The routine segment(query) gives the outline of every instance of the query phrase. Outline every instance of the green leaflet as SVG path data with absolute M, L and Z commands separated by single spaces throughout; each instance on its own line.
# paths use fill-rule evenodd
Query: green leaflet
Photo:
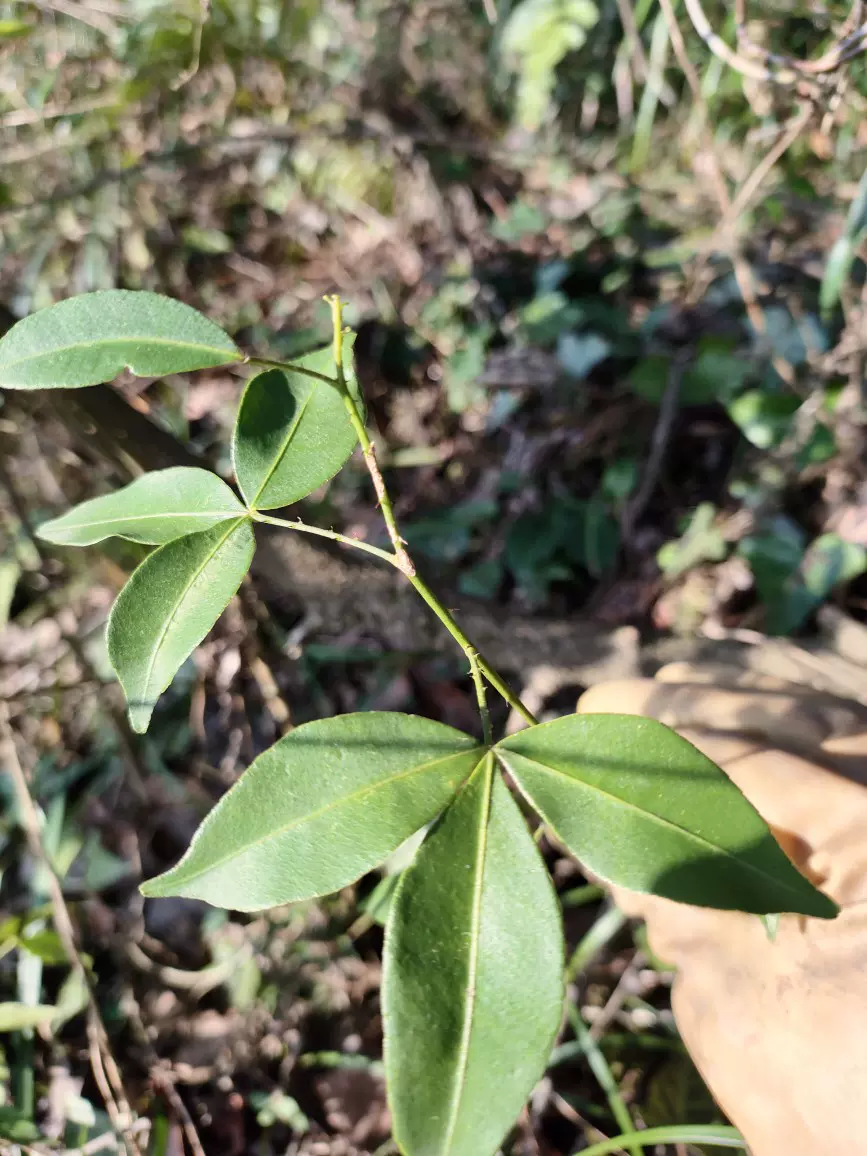
M 41 525 L 37 532 L 42 539 L 61 545 L 86 546 L 114 536 L 146 544 L 162 544 L 191 533 L 199 532 L 244 513 L 244 508 L 228 486 L 216 475 L 204 469 L 185 467 L 174 467 L 146 474 L 116 492 L 81 503 L 63 515 Z
M 398 713 L 368 712 L 315 721 L 300 726 L 260 756 L 206 818 L 180 864 L 141 888 L 146 895 L 179 895 L 203 899 L 215 905 L 238 910 L 254 910 L 337 891 L 384 861 L 403 841 L 437 816 L 480 759 L 480 749 L 472 738 L 437 722 Z
M 109 657 L 123 687 L 129 704 L 129 719 L 135 731 L 145 732 L 159 694 L 166 689 L 180 666 L 208 633 L 239 586 L 250 565 L 254 550 L 253 532 L 248 518 L 239 518 L 203 532 L 179 538 L 157 549 L 136 569 L 117 598 L 109 619 L 107 635 Z
M 139 376 L 159 376 L 226 364 L 240 360 L 243 354 L 221 328 L 184 303 L 145 291 L 103 290 L 69 298 L 29 316 L 16 323 L 0 341 L 0 387 L 24 389 L 82 387 L 110 381 L 126 367 Z
M 306 496 L 337 473 L 350 456 L 357 442 L 343 399 L 337 388 L 301 374 L 281 369 L 270 369 L 252 378 L 245 389 L 238 412 L 233 440 L 233 459 L 239 486 L 251 508 L 267 510 L 290 504 Z M 335 372 L 331 346 L 299 358 L 298 365 L 328 376 Z M 355 383 L 351 364 L 354 335 L 347 335 L 345 342 L 345 370 L 350 388 Z
M 697 905 L 763 914 L 789 912 L 833 919 L 838 907 L 800 875 L 775 841 L 763 819 L 724 773 L 687 741 L 656 720 L 620 715 L 576 715 L 524 730 L 497 743 L 496 754 L 534 806 L 578 859 L 603 879 L 631 889 Z
M 490 757 L 486 757 L 431 832 L 402 880 L 391 908 L 386 937 L 382 996 L 386 1038 L 386 1070 L 395 1136 L 406 1156 L 492 1156 L 545 1068 L 561 1018 L 563 949 L 558 906 L 547 872 L 518 808 Z

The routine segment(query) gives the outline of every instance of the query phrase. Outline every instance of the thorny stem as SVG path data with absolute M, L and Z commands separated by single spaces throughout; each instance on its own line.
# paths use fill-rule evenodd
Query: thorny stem
M 328 385 L 334 387 L 338 384 L 335 379 L 304 366 L 282 361 L 248 356 L 244 358 L 243 363 L 266 368 L 273 368 L 296 373 Z
M 415 567 L 405 548 L 405 544 L 399 532 L 392 504 L 376 458 L 375 448 L 369 436 L 358 406 L 347 385 L 343 363 L 343 340 L 344 334 L 341 299 L 337 294 L 326 299 L 332 310 L 334 354 L 338 386 L 354 430 L 361 446 L 366 466 L 374 486 L 380 508 L 399 568 L 411 581 L 415 574 Z
M 356 538 L 334 531 L 310 525 L 299 520 L 288 520 L 275 517 L 253 510 L 249 512 L 255 521 L 326 538 L 355 548 L 371 554 L 393 565 L 397 565 L 394 554 Z
M 482 723 L 483 735 L 483 742 L 489 747 L 492 743 L 492 731 L 490 715 L 487 703 L 486 687 L 478 659 L 478 655 L 474 649 L 470 649 L 467 653 L 472 678 L 474 683 L 479 711 Z
M 332 309 L 333 341 L 336 377 L 332 378 L 307 368 L 273 360 L 249 357 L 245 359 L 246 363 L 297 372 L 338 389 L 343 399 L 348 415 L 361 447 L 366 467 L 371 478 L 393 550 L 389 552 L 352 537 L 297 521 L 290 521 L 251 511 L 253 520 L 330 539 L 374 555 L 399 569 L 462 649 L 468 660 L 475 687 L 486 743 L 491 742 L 491 725 L 483 677 L 530 726 L 538 721 L 504 680 L 490 665 L 465 634 L 449 611 L 420 577 L 400 535 L 391 500 L 376 458 L 376 453 L 355 398 L 348 386 L 343 365 L 343 342 L 344 334 L 341 299 L 336 295 L 326 299 Z
M 474 646 L 452 616 L 426 584 L 417 574 L 408 579 L 412 585 L 437 616 L 471 661 L 475 661 L 479 669 L 498 693 L 513 707 L 529 725 L 535 725 L 538 721 L 500 676 L 487 662 Z M 474 657 L 470 659 L 471 652 Z

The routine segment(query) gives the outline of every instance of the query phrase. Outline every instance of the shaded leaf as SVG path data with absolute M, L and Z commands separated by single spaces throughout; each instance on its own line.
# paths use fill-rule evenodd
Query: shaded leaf
M 797 398 L 789 394 L 775 394 L 757 389 L 747 391 L 734 400 L 727 408 L 730 417 L 739 427 L 746 438 L 759 449 L 768 449 L 778 444 L 790 430 L 794 414 L 800 404 Z
M 728 548 L 721 528 L 715 525 L 717 511 L 712 503 L 704 502 L 696 508 L 682 537 L 664 544 L 657 553 L 657 563 L 667 578 L 674 578 L 707 561 L 720 561 L 725 558 Z
M 758 913 L 790 912 L 833 918 L 837 906 L 800 875 L 773 838 L 764 820 L 723 772 L 685 739 L 655 720 L 617 715 L 573 715 L 522 731 L 501 741 L 494 750 L 528 798 L 577 858 L 602 879 L 625 887 L 696 905 Z
M 867 551 L 862 545 L 844 541 L 836 533 L 830 532 L 820 536 L 812 542 L 804 557 L 802 565 L 804 584 L 817 603 L 823 601 L 835 586 L 851 581 L 862 574 L 867 568 Z
M 300 500 L 335 475 L 349 458 L 357 442 L 343 399 L 336 388 L 306 376 L 281 369 L 270 369 L 249 380 L 239 407 L 233 439 L 233 459 L 239 486 L 251 508 L 274 509 Z M 334 375 L 332 349 L 328 347 L 298 359 L 298 365 L 325 375 Z M 349 380 L 352 374 L 352 346 L 354 338 L 348 335 L 345 344 L 345 370 Z
M 56 1015 L 57 1009 L 50 1005 L 32 1005 L 14 1002 L 0 1002 L 0 1032 L 17 1031 L 26 1028 L 30 1028 L 49 1021 Z
M 149 292 L 121 290 L 102 290 L 67 299 L 23 319 L 13 326 L 0 341 L 0 383 L 1 387 L 26 389 L 82 387 L 110 381 L 126 367 L 139 376 L 161 376 L 231 363 L 241 359 L 242 353 L 221 328 L 185 303 Z
M 17 584 L 20 576 L 20 568 L 17 562 L 13 560 L 0 560 L 0 633 L 4 629 L 8 622 Z
M 51 929 L 44 929 L 30 935 L 20 936 L 19 945 L 40 959 L 47 965 L 57 965 L 67 962 L 68 958 L 62 943 L 57 933 Z
M 382 996 L 386 1036 L 385 1063 L 396 1140 L 408 1156 L 492 1156 L 544 1070 L 562 1014 L 562 938 L 558 908 L 547 872 L 519 810 L 490 758 L 486 757 L 424 842 L 413 865 L 404 872 L 387 927 Z
M 191 467 L 173 467 L 146 474 L 116 492 L 81 503 L 63 515 L 41 525 L 37 532 L 42 539 L 61 545 L 86 546 L 114 536 L 145 544 L 163 544 L 188 534 L 202 531 L 244 513 L 244 508 L 226 483 L 208 470 Z
M 153 552 L 134 572 L 116 600 L 109 619 L 107 635 L 109 657 L 127 696 L 131 724 L 138 732 L 145 732 L 159 694 L 166 689 L 180 666 L 211 629 L 245 576 L 254 552 L 254 536 L 249 520 L 244 518 L 172 541 Z
M 0 1137 L 21 1143 L 41 1140 L 41 1132 L 27 1115 L 8 1105 L 0 1105 Z M 0 36 L 2 36 L 2 21 L 0 21 Z
M 857 252 L 858 240 L 845 235 L 838 238 L 830 250 L 820 286 L 819 299 L 821 314 L 827 320 L 840 300 L 844 287 L 848 281 Z
M 480 751 L 474 739 L 434 721 L 396 713 L 365 712 L 302 724 L 259 757 L 203 822 L 186 854 L 177 866 L 141 887 L 147 896 L 183 895 L 237 910 L 254 910 L 337 891 L 385 860 L 404 840 L 433 819 L 446 805 L 479 760 Z
M 593 368 L 607 358 L 612 353 L 612 344 L 607 340 L 594 332 L 577 334 L 567 332 L 561 336 L 557 345 L 557 356 L 560 364 L 570 376 L 579 380 L 585 378 Z

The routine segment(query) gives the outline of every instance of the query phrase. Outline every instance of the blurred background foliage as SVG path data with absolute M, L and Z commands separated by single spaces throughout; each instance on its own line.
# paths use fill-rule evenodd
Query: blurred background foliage
M 249 349 L 289 356 L 327 339 L 323 293 L 338 290 L 349 303 L 370 410 L 409 545 L 439 584 L 504 622 L 516 614 L 685 634 L 809 634 L 828 601 L 860 622 L 867 617 L 864 337 L 867 320 L 867 76 L 857 55 L 813 90 L 743 75 L 711 53 L 675 0 L 173 0 L 38 0 L 0 4 L 0 297 L 10 320 L 74 293 L 122 285 L 176 295 L 215 317 Z M 128 461 L 92 414 L 73 431 L 67 414 L 6 395 L 0 409 L 4 538 L 0 550 L 0 662 L 3 690 L 30 751 L 49 853 L 83 911 L 83 937 L 110 1027 L 150 1079 L 139 1099 L 153 1122 L 149 1153 L 178 1153 L 184 1121 L 169 1089 L 176 1080 L 214 1152 L 341 1152 L 389 1150 L 378 1066 L 377 938 L 393 875 L 322 903 L 245 919 L 196 909 L 137 905 L 133 882 L 179 852 L 202 810 L 289 721 L 371 706 L 416 710 L 463 725 L 473 708 L 457 662 L 389 653 L 371 633 L 304 619 L 247 593 L 162 703 L 153 737 L 131 750 L 107 681 L 101 630 L 113 593 L 141 553 L 126 545 L 73 557 L 38 553 L 28 526 L 123 480 Z M 61 1025 L 80 1023 L 84 998 L 51 930 L 43 881 L 21 863 L 21 832 L 4 782 L 3 894 L 19 894 L 0 930 L 0 985 L 22 1019 L 7 1055 L 0 1133 L 24 1142 L 81 1144 L 107 1130 L 98 1093 Z M 573 997 L 598 1011 L 630 967 L 630 996 L 600 1039 L 635 1112 L 647 1123 L 713 1119 L 713 1109 L 681 1052 L 666 1004 L 666 972 L 620 927 L 613 928 Z M 181 447 L 229 472 L 226 434 L 241 382 L 217 370 L 189 380 L 121 382 L 120 395 Z M 510 1142 L 509 1152 L 570 1152 L 612 1119 L 574 1046 Z M 804 59 L 832 46 L 850 8 L 846 3 L 776 0 L 749 7 L 747 33 L 765 50 Z M 308 516 L 378 538 L 364 472 L 350 468 L 312 503 Z M 564 895 L 582 893 L 566 924 L 575 945 L 603 910 L 570 863 L 548 848 Z M 707 17 L 726 44 L 737 41 L 732 6 L 708 2 Z M 62 1110 L 44 1111 L 52 1059 L 67 1072 Z M 138 848 L 141 807 L 162 807 Z

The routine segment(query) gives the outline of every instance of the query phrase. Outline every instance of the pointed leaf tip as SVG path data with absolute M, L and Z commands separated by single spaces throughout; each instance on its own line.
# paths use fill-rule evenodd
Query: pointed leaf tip
M 222 522 L 243 515 L 244 508 L 229 487 L 216 475 L 207 470 L 193 467 L 172 467 L 144 475 L 118 491 L 79 504 L 63 515 L 42 524 L 37 532 L 40 538 L 58 545 L 86 546 L 114 536 L 145 544 L 163 544 L 188 534 L 206 530 Z
M 255 910 L 338 891 L 384 861 L 399 845 L 439 814 L 479 761 L 480 750 L 473 738 L 431 720 L 390 712 L 367 712 L 304 723 L 259 756 L 200 826 L 187 853 L 175 868 L 142 885 L 145 896 L 182 895 L 236 910 Z
M 237 518 L 203 532 L 185 536 L 158 548 L 135 570 L 117 598 L 109 619 L 107 637 L 109 657 L 126 694 L 132 728 L 142 734 L 147 728 L 158 697 L 167 688 L 180 666 L 209 632 L 237 590 L 252 561 L 255 538 L 248 518 Z
M 800 874 L 776 842 L 763 818 L 723 771 L 687 741 L 658 721 L 628 715 L 570 715 L 502 739 L 494 751 L 535 808 L 580 861 L 601 878 L 624 887 L 694 905 L 764 914 L 788 912 L 833 919 L 838 906 Z

